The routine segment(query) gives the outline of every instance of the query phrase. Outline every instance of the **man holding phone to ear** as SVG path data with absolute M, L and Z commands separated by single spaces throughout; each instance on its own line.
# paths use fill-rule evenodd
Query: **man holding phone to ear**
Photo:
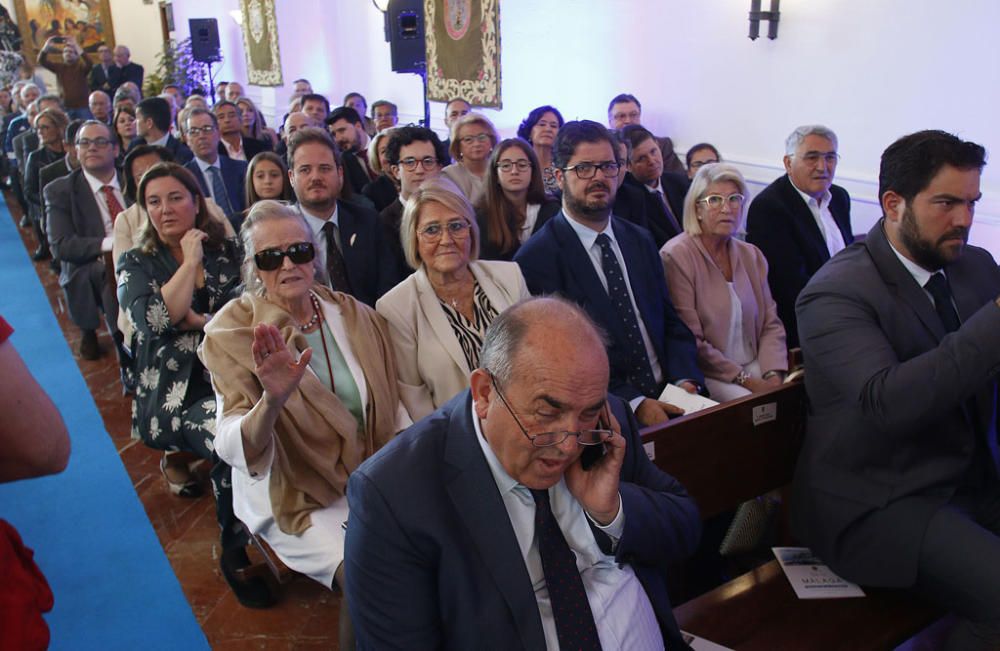
M 607 393 L 609 366 L 602 335 L 582 309 L 562 299 L 536 298 L 514 305 L 496 318 L 485 334 L 479 368 L 470 375 L 471 388 L 396 438 L 351 475 L 347 492 L 353 510 L 347 529 L 345 568 L 348 603 L 360 648 L 374 648 L 635 649 L 685 649 L 668 601 L 664 568 L 689 556 L 701 534 L 697 508 L 677 481 L 654 467 L 642 449 L 635 418 L 623 402 Z

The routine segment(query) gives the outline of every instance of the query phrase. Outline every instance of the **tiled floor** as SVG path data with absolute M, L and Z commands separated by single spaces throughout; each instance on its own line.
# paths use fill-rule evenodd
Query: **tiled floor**
M 103 332 L 100 340 L 104 356 L 98 361 L 83 361 L 77 353 L 80 332 L 68 319 L 64 298 L 54 274 L 46 261 L 35 266 L 55 314 L 125 467 L 196 617 L 213 649 L 220 650 L 308 651 L 337 648 L 337 626 L 340 598 L 329 590 L 307 579 L 299 579 L 283 587 L 281 601 L 269 610 L 249 610 L 239 604 L 222 578 L 218 565 L 218 531 L 210 487 L 206 479 L 204 497 L 192 500 L 172 496 L 158 469 L 160 454 L 130 439 L 130 400 L 122 396 L 117 363 L 109 336 Z M 33 236 L 21 228 L 22 239 L 29 255 L 37 244 Z M 16 222 L 20 220 L 20 212 L 13 198 L 6 195 L 7 203 Z M 201 474 L 207 476 L 207 465 L 202 463 Z

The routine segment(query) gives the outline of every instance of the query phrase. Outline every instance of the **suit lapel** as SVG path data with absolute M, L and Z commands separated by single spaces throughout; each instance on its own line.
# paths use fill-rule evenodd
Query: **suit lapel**
M 880 274 L 888 286 L 914 311 L 921 322 L 933 335 L 937 341 L 941 340 L 946 334 L 942 323 L 928 297 L 895 255 L 884 231 L 881 219 L 867 234 L 864 245 L 868 250 Z
M 785 203 L 793 208 L 795 227 L 800 231 L 811 248 L 814 260 L 818 261 L 817 268 L 830 257 L 828 248 L 814 216 L 812 212 L 786 174 L 782 179 L 781 189 Z
M 464 375 L 471 373 L 461 348 L 453 332 L 452 328 L 428 279 L 423 266 L 414 273 L 418 294 L 418 300 L 420 308 L 426 320 L 431 326 L 431 330 L 441 346 Z
M 74 184 L 75 199 L 73 206 L 77 213 L 78 232 L 82 235 L 106 235 L 104 222 L 96 199 L 81 169 L 77 174 Z
M 608 293 L 597 274 L 589 254 L 585 249 L 561 210 L 553 219 L 553 232 L 557 240 L 559 253 L 566 258 L 566 267 L 571 274 L 571 282 L 579 285 L 582 299 L 593 305 L 593 309 L 597 312 L 607 314 L 614 314 L 614 309 Z
M 452 468 L 452 475 L 445 478 L 445 486 L 459 519 L 467 530 L 486 570 L 492 577 L 499 591 L 507 603 L 525 649 L 545 649 L 544 635 L 536 600 L 519 545 L 492 473 L 476 438 L 471 409 L 471 394 L 467 391 L 464 399 L 456 400 L 451 414 L 443 458 Z

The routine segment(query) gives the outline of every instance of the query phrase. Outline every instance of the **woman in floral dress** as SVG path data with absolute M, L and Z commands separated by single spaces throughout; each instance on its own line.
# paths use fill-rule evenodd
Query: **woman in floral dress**
M 140 246 L 124 253 L 119 263 L 118 290 L 120 305 L 135 329 L 130 345 L 134 356 L 137 384 L 132 413 L 132 434 L 154 449 L 189 451 L 204 459 L 212 458 L 215 417 L 215 399 L 210 380 L 196 353 L 203 336 L 204 324 L 228 301 L 239 294 L 241 254 L 235 239 L 226 240 L 223 226 L 209 215 L 198 183 L 189 171 L 174 163 L 159 163 L 147 171 L 138 186 L 138 202 L 150 215 Z M 200 486 L 177 464 L 171 467 L 169 455 L 161 466 L 173 493 L 188 497 L 200 495 Z

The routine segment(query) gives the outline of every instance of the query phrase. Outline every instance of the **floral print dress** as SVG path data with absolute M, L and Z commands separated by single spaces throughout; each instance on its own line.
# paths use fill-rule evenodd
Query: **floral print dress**
M 130 345 L 135 362 L 136 386 L 132 409 L 132 435 L 154 449 L 190 451 L 209 459 L 213 450 L 216 403 L 208 374 L 198 358 L 197 351 L 204 335 L 202 331 L 182 330 L 172 325 L 160 288 L 167 283 L 180 266 L 165 247 L 161 246 L 151 255 L 137 248 L 124 253 L 119 266 L 118 293 L 120 305 L 135 329 Z M 235 238 L 224 242 L 219 250 L 204 249 L 204 286 L 194 290 L 191 307 L 200 314 L 213 314 L 241 292 L 240 275 L 241 252 Z

